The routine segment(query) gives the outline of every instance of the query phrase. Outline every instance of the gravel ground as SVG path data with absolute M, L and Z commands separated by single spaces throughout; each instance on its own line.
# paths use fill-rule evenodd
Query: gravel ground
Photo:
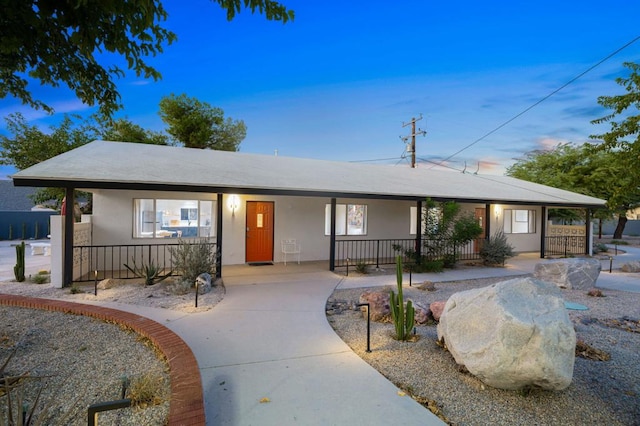
M 434 401 L 445 420 L 454 425 L 586 425 L 590 424 L 623 425 L 640 425 L 640 298 L 640 294 L 606 290 L 605 297 L 592 297 L 580 290 L 562 290 L 566 300 L 579 303 L 588 307 L 587 311 L 569 311 L 569 315 L 575 326 L 578 338 L 594 348 L 608 352 L 612 356 L 608 362 L 576 357 L 572 384 L 564 391 L 554 392 L 535 389 L 525 392 L 499 390 L 485 385 L 469 373 L 460 372 L 451 354 L 437 345 L 436 324 L 415 327 L 419 338 L 416 342 L 400 342 L 392 339 L 393 325 L 389 323 L 371 323 L 371 353 L 366 352 L 366 318 L 353 307 L 365 288 L 334 291 L 327 304 L 329 322 L 341 338 L 362 358 L 397 385 L 422 402 Z M 436 290 L 430 292 L 404 287 L 404 297 L 427 304 L 437 300 L 446 300 L 455 292 L 486 286 L 503 279 L 484 279 L 435 284 Z
M 42 424 L 85 425 L 87 421 L 87 407 L 94 403 L 119 399 L 123 376 L 131 380 L 144 376 L 154 378 L 162 404 L 140 408 L 127 408 L 99 414 L 99 425 L 165 425 L 168 417 L 170 389 L 168 366 L 162 355 L 144 338 L 117 325 L 82 316 L 31 309 L 0 306 L 0 366 L 16 346 L 17 351 L 6 370 L 16 374 L 30 371 L 33 376 L 47 376 L 45 389 L 38 407 L 52 404 L 46 413 L 53 417 Z M 194 294 L 178 296 L 170 293 L 167 288 L 171 283 L 166 281 L 147 288 L 139 283 L 129 281 L 108 290 L 98 290 L 98 296 L 94 295 L 93 284 L 80 287 L 81 293 L 71 294 L 69 289 L 56 289 L 47 284 L 0 282 L 0 293 L 4 293 L 81 302 L 87 300 L 113 301 L 190 312 L 209 310 L 221 300 L 224 294 L 224 286 L 216 286 L 209 294 L 199 296 L 198 309 L 194 307 Z M 6 397 L 0 397 L 0 425 L 6 418 Z M 37 384 L 33 383 L 26 389 L 27 400 L 32 401 Z

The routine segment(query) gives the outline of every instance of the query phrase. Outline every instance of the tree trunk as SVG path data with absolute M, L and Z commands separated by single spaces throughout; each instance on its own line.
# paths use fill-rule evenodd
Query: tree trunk
M 598 232 L 599 235 L 598 236 L 599 239 L 602 239 L 603 219 L 599 219 Z
M 626 213 L 621 213 L 623 214 L 620 214 L 618 219 L 618 223 L 613 236 L 614 239 L 621 239 L 627 220 Z

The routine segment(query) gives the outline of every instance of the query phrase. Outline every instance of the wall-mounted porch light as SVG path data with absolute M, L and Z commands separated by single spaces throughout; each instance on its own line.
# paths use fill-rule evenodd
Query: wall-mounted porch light
M 498 220 L 501 212 L 501 207 L 499 205 L 495 205 L 497 206 L 494 206 L 494 211 L 496 220 Z
M 240 201 L 238 196 L 234 194 L 235 195 L 230 195 L 228 199 L 228 207 L 231 211 L 232 212 L 232 216 L 235 216 L 235 211 L 239 208 L 240 204 Z

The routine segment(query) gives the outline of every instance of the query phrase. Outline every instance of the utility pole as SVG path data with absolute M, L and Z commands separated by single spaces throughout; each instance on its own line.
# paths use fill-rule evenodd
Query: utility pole
M 403 123 L 402 127 L 405 127 L 411 125 L 411 134 L 400 138 L 406 143 L 411 137 L 411 144 L 406 151 L 411 152 L 411 167 L 414 168 L 416 167 L 416 150 L 415 139 L 417 135 L 425 136 L 427 132 L 419 128 L 416 131 L 416 122 L 422 120 L 422 113 L 419 118 L 412 118 L 410 122 L 406 123 Z

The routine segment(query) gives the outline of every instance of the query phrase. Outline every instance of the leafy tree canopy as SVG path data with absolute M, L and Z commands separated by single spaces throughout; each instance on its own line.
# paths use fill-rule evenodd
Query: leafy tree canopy
M 610 218 L 615 214 L 624 215 L 629 208 L 634 207 L 640 203 L 640 191 L 637 186 L 638 172 L 634 170 L 628 155 L 621 151 L 604 151 L 594 150 L 591 145 L 576 146 L 568 144 L 560 144 L 552 150 L 531 152 L 507 169 L 506 174 L 513 177 L 579 193 L 607 200 L 607 209 L 600 210 L 595 213 L 596 217 L 604 219 Z M 550 214 L 566 218 L 574 218 L 578 217 L 565 210 L 553 210 Z
M 616 79 L 616 83 L 624 87 L 627 93 L 614 96 L 602 96 L 598 98 L 598 104 L 613 111 L 609 114 L 592 122 L 592 124 L 610 123 L 611 128 L 608 132 L 590 137 L 603 141 L 597 148 L 603 150 L 612 150 L 619 149 L 625 151 L 631 151 L 637 159 L 640 152 L 640 65 L 630 62 L 622 64 L 632 72 L 627 78 L 620 77 Z M 616 121 L 615 118 L 621 118 L 621 121 Z
M 100 121 L 98 130 L 103 140 L 113 141 L 141 143 L 161 145 L 169 145 L 168 137 L 164 133 L 151 131 L 143 128 L 127 119 L 121 118 L 113 121 Z
M 246 137 L 246 126 L 242 120 L 234 121 L 230 118 L 225 119 L 223 110 L 217 107 L 213 107 L 207 103 L 182 94 L 178 96 L 172 94 L 162 98 L 160 102 L 160 116 L 167 125 L 167 131 L 176 142 L 190 148 L 205 148 L 228 151 L 237 151 L 240 143 Z
M 24 117 L 19 113 L 14 113 L 5 118 L 8 132 L 12 134 L 12 137 L 0 135 L 0 164 L 7 165 L 12 165 L 21 170 L 82 145 L 97 138 L 94 127 L 85 122 L 76 123 L 73 116 L 65 115 L 61 123 L 57 126 L 50 126 L 50 133 L 44 132 L 34 125 L 29 125 Z
M 163 48 L 177 39 L 177 35 L 161 26 L 168 16 L 160 0 L 124 0 L 102 1 L 76 0 L 3 0 L 0 4 L 0 99 L 11 95 L 34 108 L 52 112 L 52 108 L 32 96 L 27 77 L 41 84 L 57 87 L 62 84 L 68 86 L 82 102 L 91 106 L 98 104 L 100 113 L 109 118 L 120 106 L 120 97 L 114 79 L 124 76 L 124 70 L 117 66 L 105 67 L 99 63 L 98 56 L 105 53 L 116 55 L 126 61 L 127 67 L 137 75 L 158 80 L 162 74 L 146 62 L 146 58 L 163 52 Z M 263 14 L 267 19 L 284 22 L 294 19 L 294 13 L 278 2 L 270 0 L 211 0 L 227 11 L 227 19 L 231 20 L 244 8 Z

